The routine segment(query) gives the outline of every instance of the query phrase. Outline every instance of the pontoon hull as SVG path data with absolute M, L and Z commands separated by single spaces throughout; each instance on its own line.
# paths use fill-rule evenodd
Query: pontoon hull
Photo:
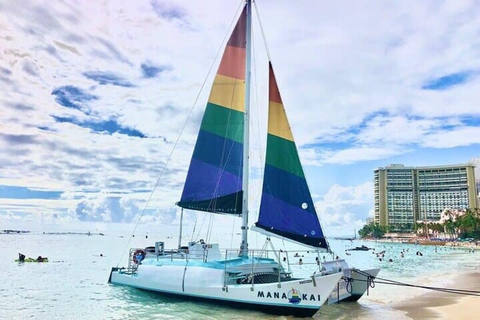
M 135 273 L 125 273 L 117 268 L 113 268 L 110 277 L 111 284 L 124 285 L 165 294 L 181 296 L 185 298 L 207 300 L 225 304 L 231 307 L 253 309 L 268 313 L 284 315 L 290 315 L 306 317 L 314 315 L 326 301 L 342 276 L 341 272 L 328 275 L 316 274 L 309 278 L 263 284 L 242 284 L 224 285 L 224 270 L 202 267 L 166 266 L 140 265 Z
M 376 277 L 380 270 L 379 268 L 374 269 L 362 270 L 358 270 L 361 272 L 358 272 L 354 268 L 344 270 L 344 276 L 351 278 L 352 282 L 348 282 L 343 279 L 341 279 L 335 287 L 330 296 L 328 300 L 328 304 L 332 304 L 342 302 L 354 302 L 359 300 L 367 291 L 368 287 L 370 284 L 367 280 L 367 273 L 372 277 Z

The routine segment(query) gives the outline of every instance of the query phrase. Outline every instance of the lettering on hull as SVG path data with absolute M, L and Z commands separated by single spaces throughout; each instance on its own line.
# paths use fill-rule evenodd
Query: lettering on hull
M 298 304 L 302 301 L 320 301 L 321 297 L 318 293 L 317 295 L 313 294 L 308 294 L 302 293 L 296 289 L 292 288 L 288 293 L 283 292 L 257 291 L 257 298 L 265 298 L 279 300 L 286 300 L 290 303 L 294 304 Z

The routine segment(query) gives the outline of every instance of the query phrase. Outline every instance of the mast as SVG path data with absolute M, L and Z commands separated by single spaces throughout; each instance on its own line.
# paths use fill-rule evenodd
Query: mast
M 181 248 L 182 234 L 183 215 L 183 208 L 181 208 L 180 225 L 179 236 L 178 245 L 178 249 L 180 249 Z
M 248 257 L 248 200 L 249 178 L 249 136 L 250 100 L 251 56 L 251 10 L 252 0 L 246 0 L 247 11 L 246 26 L 246 57 L 245 80 L 245 104 L 244 127 L 244 141 L 243 164 L 243 179 L 242 183 L 243 187 L 242 212 L 242 239 L 239 256 L 244 257 Z

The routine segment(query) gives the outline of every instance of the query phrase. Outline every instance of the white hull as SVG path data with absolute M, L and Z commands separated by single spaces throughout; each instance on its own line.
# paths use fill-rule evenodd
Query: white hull
M 279 282 L 252 284 L 233 284 L 225 285 L 225 271 L 211 266 L 185 266 L 185 260 L 183 265 L 162 265 L 161 262 L 155 265 L 140 265 L 135 273 L 127 273 L 116 268 L 112 269 L 111 278 L 111 284 L 124 285 L 142 289 L 194 298 L 213 300 L 220 302 L 228 302 L 229 306 L 238 307 L 245 307 L 249 306 L 266 312 L 281 314 L 291 314 L 301 316 L 313 316 L 326 301 L 342 276 L 341 272 L 326 275 L 316 274 L 304 279 L 295 279 Z
M 352 281 L 347 281 L 344 279 L 339 280 L 339 281 L 332 292 L 328 300 L 328 304 L 331 304 L 343 302 L 354 302 L 358 300 L 366 293 L 369 288 L 370 283 L 367 278 L 367 274 L 374 278 L 376 277 L 380 270 L 381 269 L 375 268 L 377 269 L 360 270 L 353 268 L 343 269 L 344 273 L 344 277 L 350 278 Z

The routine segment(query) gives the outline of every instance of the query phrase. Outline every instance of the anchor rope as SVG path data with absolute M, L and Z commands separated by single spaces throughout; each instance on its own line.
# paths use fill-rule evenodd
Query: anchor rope
M 347 282 L 346 289 L 348 293 L 351 293 L 352 291 L 353 282 L 358 281 L 367 283 L 367 288 L 374 288 L 376 284 L 380 284 L 401 286 L 415 288 L 423 289 L 441 292 L 463 295 L 476 296 L 480 296 L 480 291 L 476 290 L 470 290 L 453 288 L 439 287 L 421 285 L 417 285 L 409 283 L 383 278 L 371 276 L 369 273 L 356 269 L 351 269 L 355 272 L 366 277 L 366 280 L 362 279 L 352 279 L 354 278 L 344 276 L 342 279 Z

